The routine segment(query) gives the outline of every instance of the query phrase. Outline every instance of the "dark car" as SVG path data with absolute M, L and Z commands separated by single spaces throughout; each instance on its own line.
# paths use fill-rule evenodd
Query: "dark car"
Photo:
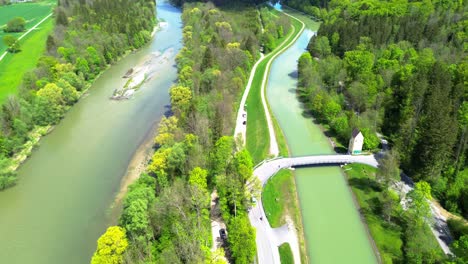
M 244 122 L 241 124 L 246 125 L 246 121 L 242 121 Z
M 227 238 L 226 231 L 225 229 L 220 229 L 219 231 L 221 239 L 224 240 L 228 239 Z

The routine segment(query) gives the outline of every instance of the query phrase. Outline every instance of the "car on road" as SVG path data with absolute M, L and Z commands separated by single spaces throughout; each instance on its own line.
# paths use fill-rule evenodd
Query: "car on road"
M 246 125 L 246 121 L 242 121 L 244 122 L 241 124 Z
M 224 229 L 220 229 L 219 231 L 221 239 L 224 241 L 228 238 L 227 237 L 226 230 Z

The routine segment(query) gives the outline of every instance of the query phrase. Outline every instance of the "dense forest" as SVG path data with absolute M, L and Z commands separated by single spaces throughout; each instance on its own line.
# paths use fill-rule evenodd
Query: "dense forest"
M 29 147 L 30 140 L 37 132 L 39 127 L 57 124 L 63 116 L 66 110 L 78 100 L 83 91 L 87 89 L 92 81 L 110 64 L 114 62 L 128 51 L 140 47 L 149 40 L 155 23 L 155 3 L 151 0 L 123 0 L 118 2 L 111 0 L 79 1 L 60 0 L 55 11 L 56 24 L 54 33 L 48 37 L 46 54 L 39 59 L 36 69 L 24 75 L 24 79 L 18 96 L 10 96 L 1 107 L 0 118 L 0 190 L 15 184 L 16 178 L 13 168 L 18 164 L 14 156 L 24 149 Z M 127 7 L 122 10 L 122 5 Z
M 316 118 L 322 123 L 346 146 L 352 128 L 358 127 L 365 136 L 364 147 L 369 150 L 378 149 L 380 142 L 377 132 L 388 138 L 402 169 L 416 181 L 428 181 L 433 194 L 447 210 L 468 218 L 468 206 L 467 136 L 468 112 L 467 94 L 468 62 L 466 57 L 468 1 L 378 1 L 374 0 L 358 1 L 300 1 L 292 0 L 284 2 L 318 17 L 323 22 L 316 36 L 311 39 L 308 50 L 299 60 L 299 96 Z M 302 2 L 308 3 L 301 7 Z M 465 232 L 465 242 L 468 237 Z
M 249 153 L 231 135 L 234 128 L 235 113 L 254 62 L 258 59 L 260 47 L 265 42 L 276 43 L 278 38 L 290 29 L 289 21 L 280 16 L 271 16 L 268 8 L 257 9 L 253 4 L 237 2 L 216 6 L 212 3 L 184 3 L 183 8 L 183 47 L 177 56 L 178 81 L 170 90 L 172 115 L 161 120 L 154 142 L 156 150 L 144 174 L 131 186 L 123 204 L 123 210 L 118 227 L 112 227 L 100 238 L 92 263 L 108 263 L 107 260 L 114 259 L 127 263 L 225 263 L 224 254 L 233 263 L 252 263 L 256 254 L 255 233 L 249 222 L 247 211 L 252 202 L 252 197 L 258 196 L 259 184 L 253 176 L 253 163 Z M 227 227 L 227 245 L 215 252 L 211 252 L 212 245 L 210 215 L 220 214 Z M 219 199 L 219 212 L 210 208 L 210 195 L 215 189 Z M 265 29 L 262 33 L 261 19 Z

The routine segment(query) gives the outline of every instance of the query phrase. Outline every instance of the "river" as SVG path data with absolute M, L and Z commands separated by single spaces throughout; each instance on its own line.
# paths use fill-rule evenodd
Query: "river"
M 89 263 L 96 246 L 96 241 L 109 225 L 116 221 L 111 208 L 116 195 L 120 189 L 121 180 L 127 172 L 127 167 L 139 145 L 150 135 L 153 127 L 168 109 L 169 99 L 168 90 L 176 79 L 175 53 L 154 78 L 145 84 L 130 100 L 122 101 L 108 100 L 114 89 L 123 86 L 127 80 L 121 78 L 125 72 L 153 52 L 174 48 L 176 53 L 182 47 L 181 11 L 159 0 L 157 6 L 158 18 L 168 22 L 168 27 L 156 33 L 151 43 L 135 53 L 129 55 L 111 67 L 98 78 L 88 92 L 66 115 L 59 125 L 48 135 L 41 140 L 41 145 L 21 167 L 18 172 L 18 185 L 0 193 L 0 263 L 18 264 L 33 263 L 38 264 Z
M 295 170 L 295 176 L 305 233 L 309 263 L 357 263 L 364 264 L 377 262 L 364 226 L 361 221 L 346 181 L 339 167 L 314 167 L 312 168 L 303 168 Z M 330 154 L 334 153 L 328 140 L 321 130 L 305 112 L 303 107 L 296 97 L 297 77 L 297 61 L 305 50 L 314 32 L 307 28 L 293 45 L 273 62 L 267 88 L 267 97 L 273 113 L 282 129 L 292 156 L 298 156 L 318 154 Z

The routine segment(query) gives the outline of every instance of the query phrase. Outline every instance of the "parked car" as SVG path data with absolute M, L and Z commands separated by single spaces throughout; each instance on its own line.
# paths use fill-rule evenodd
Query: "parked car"
M 242 121 L 244 122 L 241 124 L 246 125 L 246 121 Z
M 228 238 L 227 237 L 226 230 L 224 229 L 220 229 L 219 231 L 221 239 L 224 241 Z

